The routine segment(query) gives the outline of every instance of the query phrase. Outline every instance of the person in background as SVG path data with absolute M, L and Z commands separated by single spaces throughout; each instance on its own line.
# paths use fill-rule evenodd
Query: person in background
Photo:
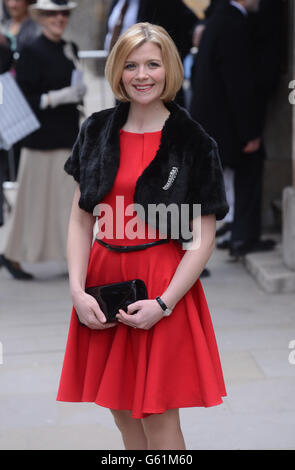
M 63 34 L 68 23 L 70 13 L 76 7 L 76 3 L 63 0 L 39 0 L 31 8 L 42 27 L 42 34 L 29 45 L 24 47 L 17 63 L 16 74 L 19 85 L 41 124 L 41 128 L 24 139 L 18 178 L 18 191 L 11 224 L 3 254 L 0 259 L 0 264 L 8 270 L 15 279 L 32 279 L 33 275 L 24 271 L 19 263 L 26 262 L 34 263 L 55 260 L 64 262 L 66 258 L 66 248 L 67 228 L 74 188 L 73 184 L 63 171 L 63 167 L 79 131 L 79 112 L 77 108 L 87 90 L 82 80 L 72 84 L 78 65 L 76 44 L 63 40 Z
M 216 7 L 206 23 L 200 42 L 193 70 L 191 113 L 215 138 L 219 147 L 224 171 L 227 196 L 231 209 L 227 215 L 222 231 L 231 230 L 231 238 L 228 244 L 231 256 L 236 259 L 247 252 L 273 249 L 273 241 L 261 240 L 261 215 L 262 181 L 264 154 L 261 137 L 262 131 L 261 126 L 257 119 L 257 91 L 253 46 L 248 14 L 252 11 L 258 12 L 259 0 L 241 0 L 224 2 Z
M 262 206 L 264 163 L 267 155 L 263 137 L 269 101 L 278 85 L 281 72 L 281 44 L 282 12 L 283 4 L 282 0 L 260 0 L 256 9 L 248 9 L 248 16 L 251 46 L 251 58 L 253 70 L 255 71 L 254 80 L 255 112 L 253 117 L 257 129 L 257 133 L 261 138 L 259 147 L 256 151 L 248 153 L 248 158 L 241 158 L 234 171 L 234 194 L 235 206 L 234 217 L 231 229 L 231 237 L 229 243 L 230 255 L 237 258 L 248 253 L 274 250 L 276 243 L 272 238 L 261 238 L 262 228 Z
M 12 52 L 19 53 L 24 45 L 28 44 L 34 40 L 39 35 L 41 31 L 40 25 L 31 18 L 29 12 L 29 5 L 33 3 L 33 0 L 4 0 L 7 11 L 10 17 L 2 22 L 2 31 L 10 40 Z
M 39 24 L 31 18 L 29 11 L 29 5 L 34 2 L 31 0 L 4 0 L 5 10 L 6 14 L 1 24 L 0 28 L 9 42 L 11 50 L 13 54 L 13 62 L 11 65 L 10 72 L 15 75 L 16 62 L 18 59 L 21 51 L 24 46 L 31 43 L 41 32 L 41 28 Z M 22 142 L 18 142 L 13 147 L 14 171 L 15 175 L 17 175 L 19 164 Z M 11 178 L 15 178 L 13 174 Z
M 260 128 L 260 133 L 263 137 L 269 102 L 271 97 L 277 89 L 281 74 L 282 39 L 283 9 L 283 0 L 260 0 L 259 5 L 256 11 L 250 10 L 248 12 L 249 31 L 251 39 L 251 47 L 253 66 L 255 73 L 255 87 L 256 91 L 255 102 L 255 118 Z M 228 167 L 224 172 L 228 201 L 230 206 L 230 210 L 222 224 L 215 234 L 219 240 L 217 244 L 217 248 L 224 249 L 228 248 L 230 244 L 234 215 L 234 188 L 233 175 Z M 205 12 L 205 19 L 197 29 L 199 42 L 206 25 L 206 23 L 217 9 L 223 7 L 225 2 L 229 3 L 229 0 L 212 0 Z M 275 245 L 272 241 L 264 242 L 264 248 L 271 247 Z M 266 150 L 262 138 L 261 147 L 261 152 L 265 152 L 265 158 L 267 158 Z M 238 180 L 237 186 L 241 186 Z

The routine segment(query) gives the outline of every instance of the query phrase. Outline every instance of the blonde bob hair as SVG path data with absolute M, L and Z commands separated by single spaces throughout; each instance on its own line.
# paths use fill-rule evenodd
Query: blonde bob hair
M 165 86 L 160 99 L 165 102 L 172 101 L 175 97 L 182 84 L 184 73 L 182 63 L 177 49 L 171 37 L 163 27 L 145 22 L 136 24 L 127 29 L 120 37 L 112 49 L 106 63 L 105 69 L 105 73 L 114 94 L 117 99 L 124 102 L 131 101 L 124 87 L 121 79 L 126 60 L 132 51 L 147 42 L 151 42 L 157 45 L 161 49 L 163 63 L 166 74 Z

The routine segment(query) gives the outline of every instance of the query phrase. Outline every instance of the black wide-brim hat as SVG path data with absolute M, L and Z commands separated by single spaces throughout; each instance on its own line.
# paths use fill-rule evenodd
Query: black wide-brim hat
M 32 11 L 60 11 L 71 10 L 77 7 L 77 3 L 75 2 L 70 1 L 66 0 L 37 0 L 37 2 L 29 6 Z

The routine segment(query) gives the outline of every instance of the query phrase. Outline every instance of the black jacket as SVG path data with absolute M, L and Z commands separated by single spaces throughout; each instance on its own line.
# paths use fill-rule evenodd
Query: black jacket
M 167 1 L 159 0 L 140 0 L 139 5 L 139 9 L 137 18 L 137 22 L 147 22 L 159 25 L 165 28 L 171 36 L 175 43 L 182 59 L 186 56 L 192 46 L 192 36 L 194 28 L 198 22 L 198 19 L 194 13 L 184 4 L 182 0 L 171 0 Z M 110 14 L 115 6 L 118 2 L 118 0 L 113 0 L 109 14 Z
M 40 109 L 40 103 L 41 95 L 52 90 L 57 90 L 71 85 L 72 72 L 75 67 L 73 61 L 67 58 L 64 52 L 65 43 L 64 39 L 57 43 L 51 41 L 43 34 L 31 43 L 23 48 L 16 67 L 16 77 L 19 85 L 33 110 L 41 124 L 39 129 L 24 139 L 23 146 L 35 149 L 46 150 L 51 150 L 59 148 L 72 148 L 79 130 L 79 112 L 75 104 L 66 104 L 58 106 L 55 108 Z M 73 45 L 75 51 L 77 51 L 77 46 Z
M 282 70 L 281 65 L 283 46 L 282 37 L 283 39 L 284 0 L 260 0 L 259 9 L 257 12 L 248 12 L 248 16 L 249 30 L 251 38 L 251 49 L 253 60 L 253 69 L 255 72 L 255 87 L 256 91 L 255 98 L 255 117 L 258 127 L 259 132 L 262 136 L 265 124 L 267 108 L 269 100 L 271 96 L 277 88 Z M 205 24 L 218 8 L 223 8 L 229 0 L 212 0 L 210 5 L 205 12 L 206 16 Z
M 180 208 L 180 204 L 189 204 L 191 219 L 193 214 L 193 204 L 201 204 L 201 215 L 216 214 L 216 219 L 222 219 L 226 214 L 228 210 L 225 194 L 223 176 L 216 143 L 204 130 L 200 125 L 191 119 L 186 110 L 172 102 L 166 105 L 170 114 L 163 127 L 160 146 L 154 158 L 137 180 L 134 196 L 134 202 L 141 205 L 147 215 L 148 204 L 176 204 Z M 111 191 L 120 162 L 120 130 L 128 118 L 129 103 L 120 103 L 117 107 L 101 111 L 92 115 L 84 121 L 71 155 L 65 164 L 65 169 L 67 173 L 71 174 L 80 185 L 81 197 L 79 201 L 80 208 L 88 212 L 92 213 L 95 207 Z M 172 184 L 166 184 L 175 171 L 173 167 L 177 168 L 176 178 L 172 180 Z M 159 228 L 157 224 L 153 228 Z
M 191 111 L 192 117 L 202 125 L 217 142 L 223 165 L 235 166 L 243 147 L 251 140 L 260 136 L 260 129 L 255 114 L 255 70 L 253 70 L 250 32 L 248 18 L 241 13 L 237 8 L 228 4 L 221 8 L 217 8 L 207 21 L 207 25 L 202 37 L 193 70 Z
M 12 52 L 8 46 L 0 44 L 0 74 L 7 72 L 10 68 L 12 64 L 13 60 Z
M 256 120 L 259 124 L 261 135 L 263 132 L 266 119 L 267 107 L 271 96 L 276 90 L 278 86 L 281 74 L 281 61 L 283 48 L 282 39 L 283 15 L 284 7 L 283 0 L 261 0 L 258 13 L 249 13 L 249 23 L 251 36 L 251 40 L 253 45 L 253 68 L 255 71 L 255 86 L 256 90 L 255 107 Z

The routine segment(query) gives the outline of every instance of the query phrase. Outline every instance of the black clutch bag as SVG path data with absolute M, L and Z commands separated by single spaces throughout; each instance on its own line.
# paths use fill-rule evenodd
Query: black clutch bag
M 86 288 L 85 292 L 94 297 L 97 301 L 106 318 L 107 322 L 117 322 L 116 315 L 120 308 L 127 312 L 128 305 L 139 300 L 147 299 L 148 297 L 146 286 L 143 280 L 138 279 L 99 286 L 95 286 Z

